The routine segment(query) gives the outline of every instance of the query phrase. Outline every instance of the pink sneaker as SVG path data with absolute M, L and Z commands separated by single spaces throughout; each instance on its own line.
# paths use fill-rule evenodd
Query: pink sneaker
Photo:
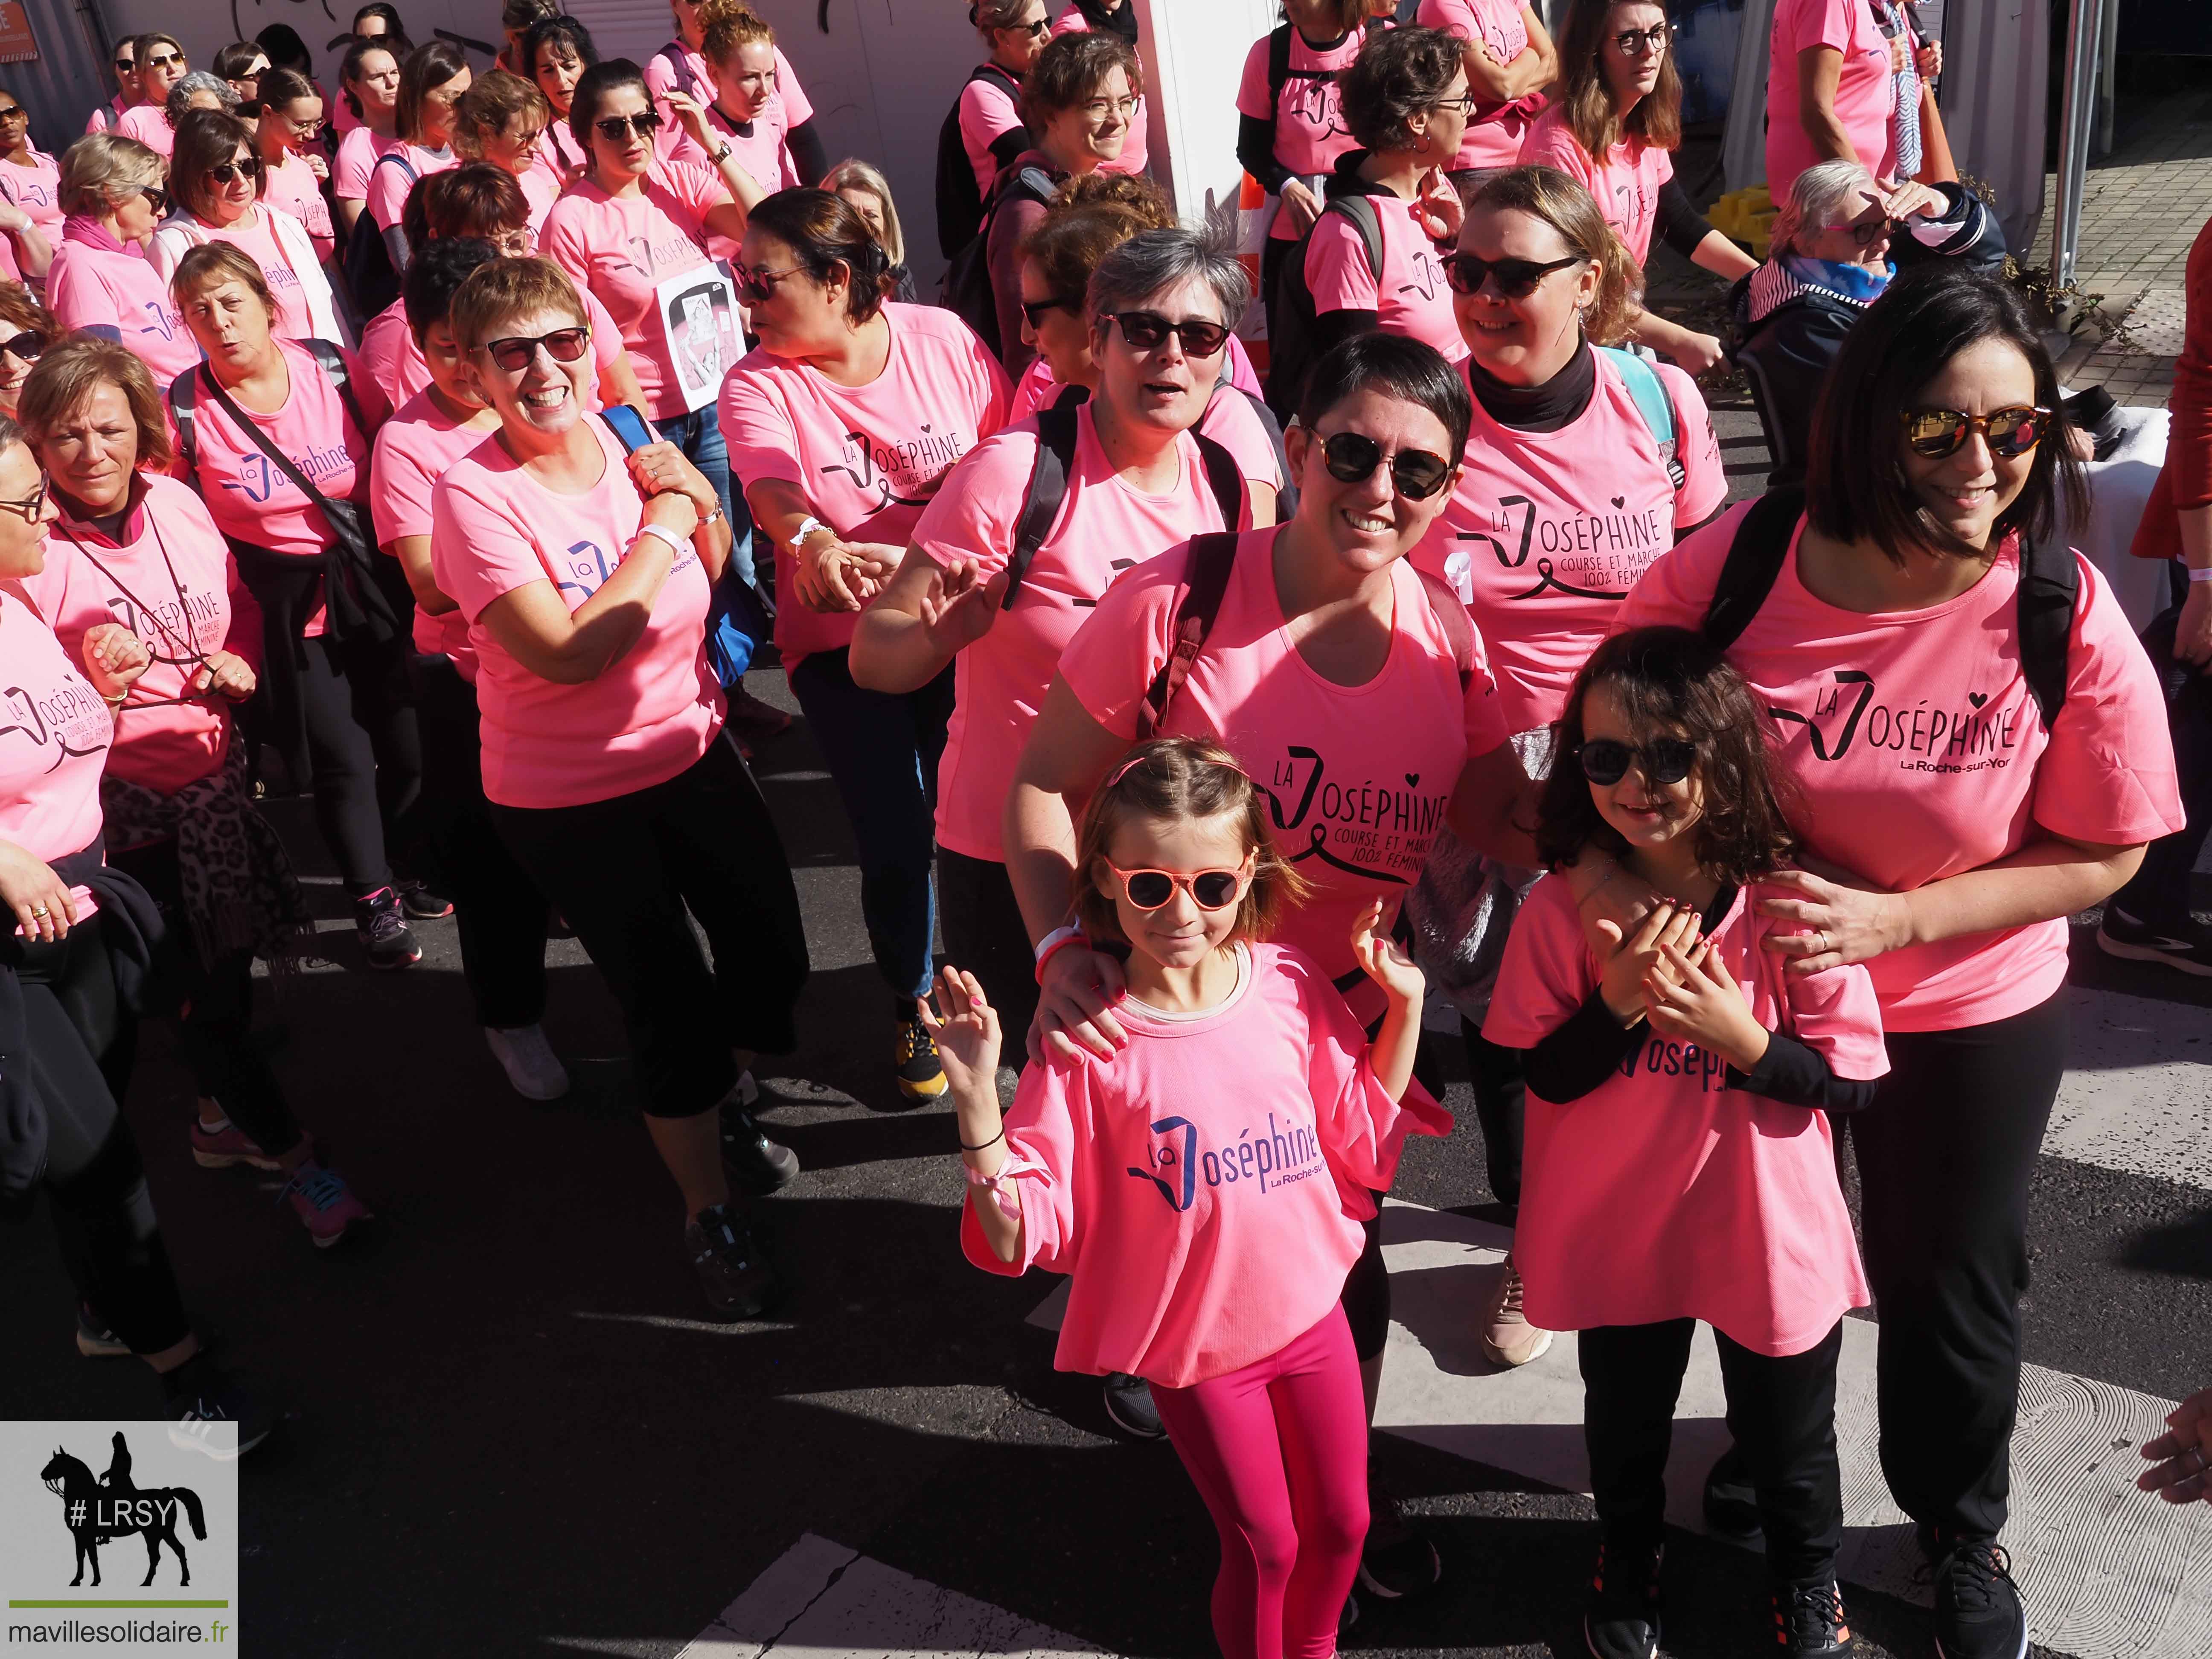
M 371 1213 L 352 1193 L 342 1176 L 310 1158 L 295 1171 L 283 1193 L 319 1249 L 339 1244 L 353 1224 L 371 1219 Z
M 283 1166 L 234 1123 L 227 1121 L 222 1129 L 210 1131 L 195 1116 L 191 1127 L 191 1144 L 195 1162 L 203 1168 L 221 1169 L 244 1164 L 265 1170 L 277 1170 Z

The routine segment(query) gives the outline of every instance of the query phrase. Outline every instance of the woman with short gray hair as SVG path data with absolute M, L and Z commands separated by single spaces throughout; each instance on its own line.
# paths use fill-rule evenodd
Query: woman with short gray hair
M 218 109 L 235 115 L 240 102 L 237 94 L 228 82 L 210 71 L 193 70 L 181 77 L 169 93 L 164 106 L 164 116 L 173 131 L 185 114 L 194 109 Z

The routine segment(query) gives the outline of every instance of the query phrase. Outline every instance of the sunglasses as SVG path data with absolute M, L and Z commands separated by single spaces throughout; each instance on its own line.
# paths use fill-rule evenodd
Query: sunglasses
M 1217 912 L 1236 904 L 1243 896 L 1252 873 L 1254 860 L 1249 854 L 1239 868 L 1180 872 L 1155 869 L 1124 870 L 1102 860 L 1122 885 L 1123 896 L 1133 908 L 1147 914 L 1168 905 L 1179 888 L 1188 892 L 1194 904 L 1204 911 Z
M 1665 53 L 1672 41 L 1673 29 L 1670 24 L 1661 24 L 1645 31 L 1623 31 L 1612 37 L 1613 43 L 1622 56 L 1632 57 Z
M 1607 787 L 1620 782 L 1633 763 L 1638 766 L 1649 787 L 1673 785 L 1689 778 L 1698 753 L 1696 743 L 1682 738 L 1658 738 L 1645 745 L 1635 746 L 1609 738 L 1586 739 L 1580 748 L 1579 761 L 1583 775 L 1591 783 Z
M 208 176 L 219 184 L 227 185 L 241 176 L 249 179 L 259 179 L 264 170 L 264 162 L 257 155 L 250 155 L 238 162 L 220 164 L 208 169 Z
M 1367 481 L 1385 458 L 1382 446 L 1370 437 L 1355 432 L 1339 432 L 1322 438 L 1322 455 L 1330 476 L 1349 484 Z M 1390 479 L 1395 491 L 1410 500 L 1426 500 L 1439 492 L 1449 479 L 1451 463 L 1426 451 L 1408 449 L 1389 458 Z
M 663 125 L 663 117 L 657 112 L 648 110 L 628 117 L 616 116 L 597 119 L 592 124 L 602 137 L 614 143 L 623 143 L 633 131 L 641 137 L 651 138 Z
M 1186 356 L 1200 360 L 1212 357 L 1224 349 L 1231 330 L 1218 324 L 1198 319 L 1172 322 L 1152 312 L 1134 311 L 1117 313 L 1101 313 L 1101 320 L 1115 322 L 1126 343 L 1146 353 L 1158 349 L 1171 333 L 1177 338 Z
M 41 354 L 49 342 L 45 333 L 35 331 L 26 331 L 0 342 L 0 355 L 12 355 L 25 362 L 35 361 Z
M 173 66 L 180 68 L 185 66 L 187 60 L 180 55 L 166 54 L 151 57 L 140 65 L 140 69 L 161 69 Z
M 162 186 L 142 186 L 137 192 L 145 198 L 150 210 L 158 216 L 166 213 L 169 204 L 169 194 Z
M 486 343 L 482 349 L 500 369 L 512 374 L 525 371 L 531 366 L 541 344 L 555 363 L 574 363 L 584 356 L 591 332 L 587 325 L 577 325 L 536 337 L 504 337 Z
M 1494 277 L 1498 293 L 1506 300 L 1526 298 L 1547 276 L 1559 270 L 1589 263 L 1585 256 L 1577 254 L 1544 263 L 1514 258 L 1487 260 L 1471 253 L 1458 251 L 1443 260 L 1448 285 L 1456 293 L 1470 296 L 1480 295 L 1486 283 Z
M 1048 19 L 1041 17 L 1034 21 L 1025 25 L 1020 24 L 1003 26 L 996 32 L 1000 33 L 1016 33 L 1029 38 L 1043 38 L 1049 34 L 1051 25 Z
M 1033 331 L 1041 327 L 1044 314 L 1054 309 L 1064 309 L 1075 315 L 1082 301 L 1082 295 L 1056 295 L 1040 301 L 1020 301 L 1022 310 L 1029 325 Z
M 129 58 L 117 58 L 112 66 L 118 71 L 128 72 L 135 70 L 136 66 L 135 60 Z
M 15 106 L 0 110 L 0 123 L 26 118 L 26 112 L 21 106 Z
M 51 495 L 51 483 L 46 475 L 41 471 L 40 485 L 31 496 L 14 501 L 0 500 L 0 508 L 18 514 L 27 524 L 36 525 Z
M 800 273 L 801 268 L 796 267 L 778 270 L 748 267 L 739 263 L 732 262 L 731 271 L 739 298 L 749 305 L 762 304 L 772 297 L 775 284 L 782 280 Z
M 1856 246 L 1863 248 L 1870 246 L 1878 240 L 1891 234 L 1895 228 L 1895 221 L 1885 216 L 1875 218 L 1822 227 L 1826 230 L 1850 233 Z
M 1943 459 L 1957 453 L 1971 434 L 1980 434 L 1995 456 L 2011 459 L 2033 449 L 2040 441 L 2052 411 L 2040 407 L 2013 406 L 1978 416 L 1942 409 L 1904 411 L 1901 416 L 1907 445 L 1916 454 L 1929 459 Z

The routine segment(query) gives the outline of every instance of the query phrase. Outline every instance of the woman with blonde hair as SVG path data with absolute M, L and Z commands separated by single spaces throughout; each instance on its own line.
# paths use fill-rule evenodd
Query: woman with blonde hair
M 145 362 L 162 386 L 198 362 L 200 354 L 161 278 L 137 250 L 165 214 L 168 202 L 162 158 L 143 143 L 120 134 L 104 132 L 82 137 L 64 154 L 60 173 L 64 230 L 47 278 L 47 301 L 63 330 L 82 330 L 119 340 Z
M 900 216 L 887 179 L 877 167 L 864 161 L 849 157 L 831 169 L 821 182 L 821 187 L 838 195 L 858 213 L 889 258 L 893 287 L 887 297 L 896 303 L 910 304 L 919 302 L 914 277 L 906 262 L 906 247 Z

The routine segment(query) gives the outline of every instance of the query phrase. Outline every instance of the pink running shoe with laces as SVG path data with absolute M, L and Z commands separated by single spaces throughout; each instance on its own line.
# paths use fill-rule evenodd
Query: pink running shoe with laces
M 371 1219 L 372 1214 L 353 1193 L 342 1176 L 311 1158 L 294 1171 L 283 1193 L 319 1249 L 338 1245 L 354 1224 Z
M 276 1171 L 283 1166 L 234 1122 L 226 1121 L 222 1128 L 211 1131 L 197 1117 L 191 1125 L 191 1143 L 194 1160 L 202 1168 L 220 1169 L 244 1164 L 260 1170 Z

